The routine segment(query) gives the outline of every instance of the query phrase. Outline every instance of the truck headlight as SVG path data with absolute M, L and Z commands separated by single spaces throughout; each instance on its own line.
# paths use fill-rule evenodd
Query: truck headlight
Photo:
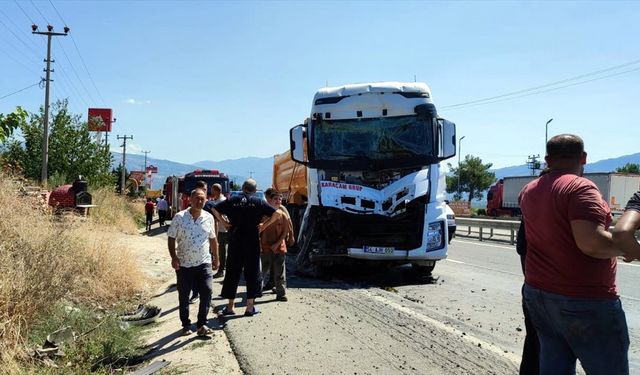
M 444 226 L 442 220 L 437 222 L 433 222 L 428 224 L 427 239 L 427 252 L 436 250 L 440 249 L 444 247 Z

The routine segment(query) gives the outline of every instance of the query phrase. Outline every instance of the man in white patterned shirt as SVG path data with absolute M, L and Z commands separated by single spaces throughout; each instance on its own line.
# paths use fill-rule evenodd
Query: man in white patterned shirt
M 194 189 L 190 195 L 190 208 L 179 212 L 174 216 L 168 231 L 168 246 L 172 261 L 171 262 L 172 268 L 176 271 L 179 302 L 179 313 L 182 325 L 182 332 L 186 335 L 191 333 L 191 322 L 189 318 L 189 294 L 193 286 L 199 290 L 200 298 L 197 320 L 197 335 L 202 336 L 207 335 L 213 332 L 206 326 L 212 291 L 213 271 L 219 267 L 218 246 L 213 216 L 202 209 L 206 201 L 206 193 L 201 189 Z

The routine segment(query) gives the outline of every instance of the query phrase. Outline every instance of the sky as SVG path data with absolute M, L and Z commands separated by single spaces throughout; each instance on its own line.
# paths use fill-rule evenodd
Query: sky
M 111 107 L 117 120 L 109 139 L 113 151 L 122 151 L 116 135 L 134 136 L 127 144 L 127 152 L 150 151 L 149 157 L 187 163 L 241 158 L 247 156 L 268 157 L 289 149 L 288 130 L 308 117 L 313 96 L 318 88 L 354 83 L 385 81 L 427 82 L 439 115 L 456 123 L 461 157 L 471 154 L 498 168 L 525 163 L 529 155 L 544 155 L 545 125 L 549 119 L 548 134 L 573 133 L 583 136 L 590 162 L 640 152 L 640 48 L 640 2 L 632 1 L 514 1 L 257 1 L 0 1 L 0 113 L 12 112 L 17 105 L 34 112 L 44 103 L 44 90 L 34 85 L 42 78 L 47 38 L 31 34 L 32 21 L 44 31 L 48 22 L 59 32 L 66 24 L 71 30 L 68 36 L 53 38 L 52 101 L 68 97 L 71 110 L 86 119 L 88 107 Z

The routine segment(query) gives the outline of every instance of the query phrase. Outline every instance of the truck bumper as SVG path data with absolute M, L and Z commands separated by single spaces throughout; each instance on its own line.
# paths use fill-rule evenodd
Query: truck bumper
M 365 252 L 363 248 L 349 248 L 348 251 L 347 256 L 351 258 L 358 259 L 380 261 L 397 261 L 432 260 L 439 260 L 446 259 L 447 255 L 447 251 L 446 247 L 443 249 L 427 252 L 423 249 L 416 249 L 408 251 L 402 250 L 396 250 L 391 253 L 385 254 Z

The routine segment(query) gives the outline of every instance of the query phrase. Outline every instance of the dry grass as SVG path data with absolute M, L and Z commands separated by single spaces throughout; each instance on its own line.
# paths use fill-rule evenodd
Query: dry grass
M 93 202 L 97 206 L 91 210 L 91 217 L 94 222 L 98 224 L 112 226 L 125 233 L 132 234 L 138 233 L 138 229 L 144 222 L 144 204 L 129 201 L 128 199 L 117 194 L 111 189 L 105 188 L 101 188 L 91 191 Z
M 39 319 L 47 315 L 59 301 L 71 301 L 81 304 L 109 306 L 119 300 L 131 297 L 143 288 L 144 278 L 126 249 L 116 247 L 111 239 L 114 226 L 121 230 L 138 231 L 133 219 L 125 220 L 126 214 L 116 214 L 117 207 L 108 209 L 111 221 L 103 216 L 95 217 L 91 220 L 82 220 L 72 216 L 57 218 L 33 209 L 33 203 L 17 197 L 18 186 L 14 181 L 0 174 L 0 263 L 0 354 L 0 373 L 15 373 L 15 355 L 19 353 L 32 326 Z

